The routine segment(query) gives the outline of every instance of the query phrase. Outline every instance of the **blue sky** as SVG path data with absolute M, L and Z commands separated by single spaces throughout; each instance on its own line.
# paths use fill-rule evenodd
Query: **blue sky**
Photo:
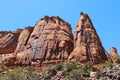
M 114 46 L 115 47 L 118 49 L 118 54 L 120 51 L 120 34 L 119 36 L 120 28 L 120 10 L 119 6 L 120 4 L 120 0 L 81 0 L 42 0 L 1 0 L 0 3 L 0 30 L 14 31 L 18 28 L 23 28 L 30 25 L 30 26 L 34 26 L 35 24 L 38 20 L 46 15 L 53 16 L 59 16 L 63 19 L 71 24 L 74 33 L 75 26 L 80 16 L 80 12 L 83 11 L 83 12 L 88 14 L 92 20 L 93 24 L 96 29 L 99 36 L 105 49 L 109 52 L 109 48 Z

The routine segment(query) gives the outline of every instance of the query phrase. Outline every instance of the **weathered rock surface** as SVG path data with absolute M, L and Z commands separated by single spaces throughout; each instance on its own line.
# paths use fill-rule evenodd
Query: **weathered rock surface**
M 42 64 L 40 63 L 49 64 L 59 61 L 68 59 L 73 59 L 77 61 L 84 62 L 90 61 L 94 64 L 97 64 L 108 61 L 109 62 L 115 62 L 114 59 L 118 56 L 117 51 L 116 49 L 112 48 L 111 47 L 110 55 L 107 53 L 103 47 L 99 37 L 88 15 L 83 13 L 81 13 L 81 16 L 79 21 L 77 22 L 75 31 L 74 35 L 74 39 L 73 37 L 70 24 L 66 22 L 60 18 L 55 16 L 51 17 L 46 16 L 39 21 L 38 21 L 34 27 L 34 28 L 29 26 L 23 30 L 24 29 L 17 29 L 17 31 L 15 32 L 0 32 L 0 53 L 4 54 L 5 53 L 13 53 L 13 51 L 15 56 L 12 57 L 17 57 L 20 62 L 26 64 L 32 63 L 37 64 Z M 20 37 L 19 35 L 20 33 Z M 74 46 L 73 44 L 74 42 Z
M 1 31 L 0 34 L 0 54 L 4 54 L 13 53 L 17 45 L 18 39 L 20 33 L 14 32 Z
M 115 47 L 111 47 L 113 48 L 110 48 L 110 55 L 112 59 L 113 63 L 116 63 L 116 59 L 118 56 L 117 49 Z
M 75 31 L 74 36 L 74 49 L 70 56 L 69 55 L 69 59 L 74 59 L 81 62 L 85 62 L 90 61 L 94 63 L 95 64 L 97 64 L 103 62 L 108 61 L 107 55 L 108 57 L 109 55 L 108 56 L 107 54 L 101 43 L 99 36 L 98 36 L 96 31 L 95 28 L 94 28 L 92 23 L 88 15 L 83 13 L 81 13 L 81 16 L 79 21 L 77 22 Z
M 23 30 L 22 31 L 19 37 L 16 49 L 15 48 L 14 55 L 15 55 L 20 52 L 24 51 L 25 50 L 25 46 L 26 46 L 31 33 L 32 33 L 33 29 L 33 27 L 29 27 L 31 26 L 27 27 Z M 18 32 L 20 31 L 18 30 L 17 30 Z
M 39 61 L 41 65 L 41 61 L 44 62 L 48 62 L 52 60 L 62 60 L 67 59 L 71 52 L 72 52 L 73 48 L 73 36 L 71 31 L 71 27 L 70 24 L 69 24 L 61 19 L 62 18 L 56 17 L 50 17 L 46 16 L 39 21 L 37 23 L 35 26 L 35 27 L 29 38 L 26 47 L 25 45 L 25 49 L 24 51 L 20 50 L 23 52 L 18 53 L 21 57 L 22 55 L 22 60 L 24 61 L 25 59 L 25 62 L 33 60 L 35 61 L 37 60 L 41 60 Z M 27 40 L 25 39 L 20 40 L 23 41 L 18 43 L 22 44 L 25 41 Z M 28 35 L 27 32 L 23 31 L 24 34 Z M 22 37 L 22 33 L 20 37 L 19 39 L 23 38 Z

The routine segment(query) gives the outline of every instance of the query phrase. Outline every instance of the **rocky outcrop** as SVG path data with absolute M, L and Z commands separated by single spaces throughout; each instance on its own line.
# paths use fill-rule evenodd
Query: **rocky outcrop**
M 83 13 L 81 13 L 81 16 L 79 21 L 77 22 L 74 35 L 74 39 L 73 37 L 70 24 L 66 22 L 60 18 L 55 16 L 51 17 L 46 16 L 39 21 L 38 21 L 34 27 L 34 28 L 29 26 L 24 29 L 18 29 L 14 32 L 0 32 L 0 54 L 11 53 L 15 52 L 13 57 L 17 57 L 20 62 L 20 63 L 25 64 L 33 63 L 36 64 L 40 64 L 44 63 L 51 64 L 52 62 L 63 61 L 67 59 L 71 59 L 82 62 L 82 63 L 90 61 L 91 62 L 94 64 L 97 64 L 108 61 L 109 62 L 115 62 L 114 59 L 118 56 L 117 51 L 116 49 L 112 48 L 111 47 L 110 55 L 107 53 L 103 47 L 99 37 L 88 15 Z M 20 33 L 20 37 L 19 35 Z
M 116 63 L 116 59 L 118 56 L 117 49 L 115 47 L 111 47 L 113 48 L 110 48 L 110 55 L 112 59 L 113 63 Z
M 17 53 L 16 51 L 18 58 L 21 57 L 22 59 L 23 64 L 24 62 L 27 63 L 31 61 L 32 59 L 32 61 L 36 61 L 37 59 L 37 62 L 41 64 L 41 61 L 47 63 L 49 63 L 49 61 L 56 60 L 62 60 L 67 59 L 71 52 L 72 52 L 73 48 L 73 36 L 71 31 L 71 27 L 70 24 L 69 24 L 61 19 L 62 18 L 56 17 L 50 17 L 46 16 L 39 21 L 37 23 L 35 26 L 35 27 L 28 40 L 27 44 L 25 43 L 26 44 L 25 49 L 24 51 L 20 50 L 23 52 Z M 19 39 L 21 39 L 19 42 L 21 44 L 25 41 L 26 43 L 26 39 L 24 38 L 23 40 L 22 37 L 22 33 Z M 28 31 L 25 31 L 21 32 L 28 36 Z M 23 47 L 22 49 L 24 49 Z M 18 56 L 19 55 L 21 56 Z
M 13 32 L 1 31 L 0 34 L 0 54 L 4 54 L 13 53 L 17 45 L 18 39 L 20 33 Z
M 107 55 L 108 57 L 109 55 L 108 56 L 107 54 L 101 43 L 100 38 L 99 38 L 95 29 L 93 26 L 93 25 L 88 15 L 83 13 L 81 13 L 81 16 L 79 21 L 77 22 L 75 31 L 74 36 L 74 49 L 70 56 L 69 55 L 69 59 L 74 59 L 81 62 L 85 62 L 90 61 L 94 64 L 97 64 L 103 62 L 108 61 Z
M 103 70 L 102 74 L 102 78 L 100 79 L 105 80 L 120 80 L 120 64 L 116 65 L 112 67 L 109 67 L 104 70 Z
M 25 46 L 26 46 L 31 33 L 32 33 L 33 29 L 33 27 L 29 27 L 31 26 L 27 27 L 23 30 L 22 30 L 18 40 L 17 46 L 14 52 L 14 55 L 16 55 L 16 54 L 25 50 Z M 17 32 L 20 32 L 20 30 L 17 30 Z

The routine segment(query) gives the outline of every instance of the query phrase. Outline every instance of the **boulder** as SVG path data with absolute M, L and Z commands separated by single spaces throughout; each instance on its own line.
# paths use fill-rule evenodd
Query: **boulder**
M 90 77 L 93 78 L 97 78 L 98 77 L 98 73 L 96 72 L 90 72 Z

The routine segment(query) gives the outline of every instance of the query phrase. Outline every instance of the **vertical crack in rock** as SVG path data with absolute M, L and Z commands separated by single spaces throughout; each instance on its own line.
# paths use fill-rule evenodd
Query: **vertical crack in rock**
M 15 55 L 20 52 L 24 51 L 26 46 L 31 33 L 32 33 L 33 29 L 33 27 L 29 26 L 27 27 L 23 30 L 21 32 L 20 37 L 19 35 L 17 46 L 14 52 L 14 56 Z

